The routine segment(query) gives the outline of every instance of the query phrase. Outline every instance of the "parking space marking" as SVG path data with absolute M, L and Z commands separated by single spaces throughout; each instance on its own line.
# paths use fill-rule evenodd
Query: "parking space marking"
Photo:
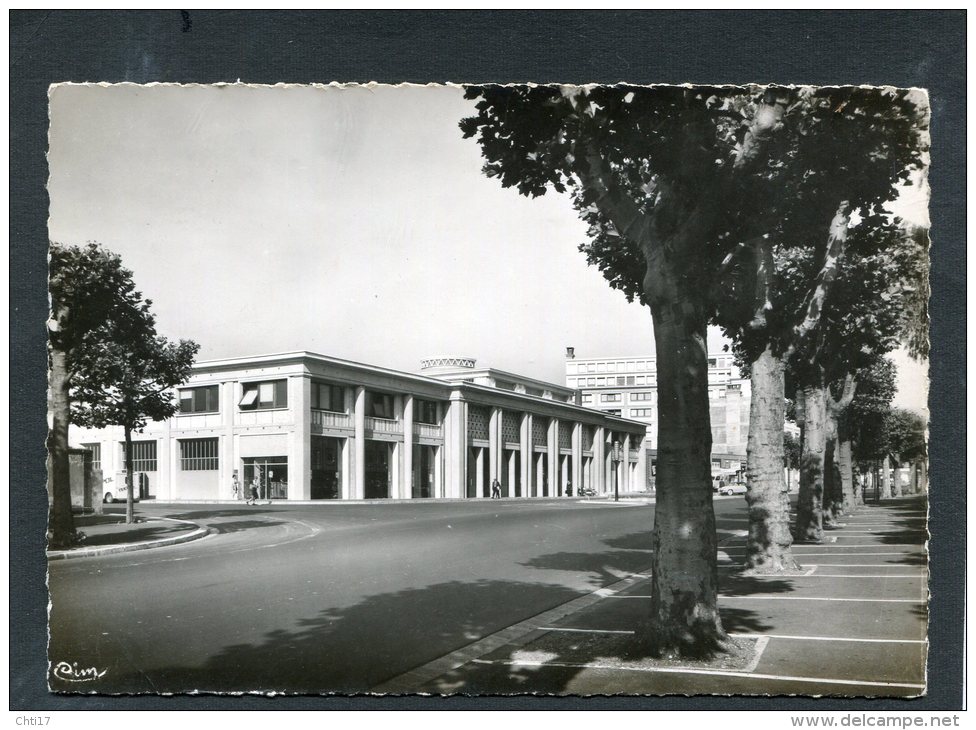
M 811 601 L 842 602 L 866 602 L 899 603 L 927 603 L 927 601 L 916 599 L 898 599 L 864 598 L 816 597 L 765 595 L 761 594 L 737 596 L 720 593 L 721 598 L 728 600 L 788 600 Z M 641 599 L 648 600 L 653 597 L 649 595 L 626 595 L 615 594 L 600 596 L 604 598 L 621 599 Z
M 729 636 L 747 639 L 765 637 L 772 639 L 835 642 L 864 643 L 883 643 L 906 644 L 926 644 L 928 640 L 904 639 L 877 639 L 845 637 L 826 637 L 794 635 L 762 634 L 734 633 L 730 633 Z
M 714 670 L 673 667 L 651 667 L 619 666 L 592 662 L 588 663 L 529 661 L 487 660 L 478 658 L 473 663 L 488 665 L 536 667 L 543 668 L 597 669 L 602 670 L 673 674 L 684 674 L 733 677 L 748 679 L 755 679 L 798 682 L 803 683 L 851 686 L 904 688 L 924 690 L 925 684 L 827 678 L 766 674 L 726 670 Z
M 829 564 L 831 563 L 818 563 L 816 564 L 808 564 L 814 567 L 867 567 L 871 568 L 882 567 L 903 567 L 899 564 L 885 563 L 856 564 L 852 563 Z M 927 574 L 928 570 L 925 566 L 917 566 L 921 574 Z

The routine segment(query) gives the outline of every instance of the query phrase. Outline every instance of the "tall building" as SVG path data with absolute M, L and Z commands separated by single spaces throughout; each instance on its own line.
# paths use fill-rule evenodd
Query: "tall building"
M 649 480 L 653 480 L 654 458 L 657 449 L 658 395 L 656 376 L 656 360 L 655 356 L 576 358 L 574 348 L 567 348 L 566 363 L 566 385 L 579 391 L 581 404 L 607 414 L 647 423 L 646 447 L 652 454 L 648 460 Z M 714 477 L 736 478 L 745 467 L 749 423 L 750 381 L 741 377 L 730 353 L 715 353 L 708 356 L 708 391 L 712 437 L 712 473 Z
M 418 375 L 302 351 L 197 362 L 187 383 L 172 394 L 180 406 L 177 414 L 163 422 L 151 422 L 132 442 L 133 474 L 138 496 L 162 501 L 227 500 L 239 497 L 244 486 L 257 483 L 260 498 L 288 500 L 454 498 L 488 498 L 493 480 L 499 480 L 503 497 L 556 497 L 588 486 L 598 493 L 612 492 L 614 483 L 625 489 L 645 474 L 644 423 L 581 407 L 573 389 L 489 368 L 478 369 L 472 358 L 433 358 L 425 361 Z M 104 483 L 102 495 L 109 499 L 122 498 L 125 478 L 122 430 L 116 428 L 71 430 L 72 444 L 88 449 Z

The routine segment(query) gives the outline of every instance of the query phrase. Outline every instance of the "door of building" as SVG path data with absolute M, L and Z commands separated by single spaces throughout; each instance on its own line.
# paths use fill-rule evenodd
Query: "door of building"
M 284 500 L 288 499 L 288 461 L 286 456 L 270 456 L 268 457 L 246 457 L 242 459 L 243 473 L 245 491 L 249 488 L 256 477 L 258 481 L 258 498 Z

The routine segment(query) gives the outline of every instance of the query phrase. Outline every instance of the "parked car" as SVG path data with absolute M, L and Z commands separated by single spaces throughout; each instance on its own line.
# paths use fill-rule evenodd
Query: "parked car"
M 719 494 L 727 496 L 738 494 L 745 494 L 747 491 L 747 485 L 740 483 L 733 483 L 725 486 L 719 489 Z

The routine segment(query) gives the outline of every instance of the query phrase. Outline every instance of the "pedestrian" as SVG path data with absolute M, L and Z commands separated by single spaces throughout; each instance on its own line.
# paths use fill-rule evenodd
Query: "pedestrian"
M 233 499 L 236 501 L 240 499 L 240 486 L 237 474 L 235 473 L 232 480 L 232 487 Z
M 492 481 L 491 490 L 491 499 L 500 499 L 501 495 L 501 486 L 499 481 L 497 477 Z
M 567 481 L 565 493 L 567 497 L 571 497 L 573 492 L 572 483 L 571 481 Z
M 249 497 L 246 501 L 246 504 L 251 505 L 255 505 L 259 495 L 259 481 L 256 476 L 251 482 L 249 486 Z

